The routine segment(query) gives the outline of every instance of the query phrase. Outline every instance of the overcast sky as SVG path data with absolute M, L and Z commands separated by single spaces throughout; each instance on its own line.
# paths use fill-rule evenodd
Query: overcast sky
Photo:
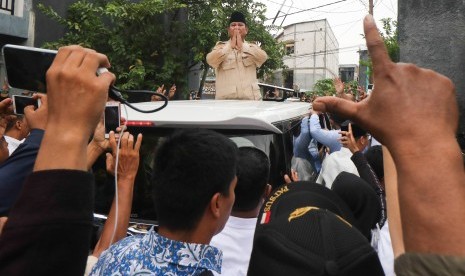
M 368 12 L 368 0 L 255 0 L 267 5 L 267 18 L 274 18 L 284 2 L 280 15 L 289 14 L 285 19 L 282 26 L 299 22 L 323 19 L 327 19 L 339 43 L 339 64 L 359 64 L 359 57 L 357 51 L 361 48 L 366 50 L 365 41 L 361 35 L 363 32 L 363 18 Z M 378 23 L 378 28 L 382 28 L 380 19 L 389 17 L 397 20 L 397 0 L 374 0 L 374 16 Z M 280 17 L 275 20 L 275 25 L 280 25 L 285 17 Z M 265 24 L 270 24 L 274 20 L 270 19 Z

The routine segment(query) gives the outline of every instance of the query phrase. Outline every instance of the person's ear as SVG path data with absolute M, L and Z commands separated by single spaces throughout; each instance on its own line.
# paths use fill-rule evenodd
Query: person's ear
M 18 119 L 15 123 L 17 129 L 20 130 L 22 129 L 22 122 L 19 120 Z
M 211 212 L 213 217 L 216 218 L 220 218 L 221 214 L 221 210 L 222 198 L 220 193 L 215 193 L 211 199 L 209 206 L 210 212 Z

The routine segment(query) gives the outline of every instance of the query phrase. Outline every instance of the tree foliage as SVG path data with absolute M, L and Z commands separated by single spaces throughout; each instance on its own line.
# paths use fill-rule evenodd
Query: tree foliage
M 379 32 L 384 41 L 384 43 L 387 49 L 389 57 L 390 57 L 393 62 L 399 62 L 400 57 L 400 53 L 399 49 L 398 40 L 397 21 L 390 18 L 383 18 L 385 19 L 381 19 L 381 20 L 383 24 L 383 32 Z
M 152 0 L 143 0 L 135 3 L 124 0 L 94 1 L 80 0 L 69 6 L 66 18 L 61 17 L 50 7 L 39 4 L 39 9 L 52 19 L 65 26 L 67 30 L 64 36 L 57 41 L 48 43 L 44 46 L 50 48 L 57 48 L 62 45 L 77 44 L 94 49 L 107 55 L 112 65 L 112 70 L 117 76 L 117 85 L 124 89 L 153 89 L 156 85 L 155 81 L 160 83 L 177 81 L 174 73 L 180 66 L 178 57 L 171 52 L 167 44 L 174 43 L 175 37 L 166 37 L 164 30 L 166 26 L 161 15 L 167 11 L 174 13 L 184 6 L 174 1 Z
M 312 95 L 321 96 L 332 96 L 336 94 L 336 91 L 333 79 L 329 78 L 325 79 L 322 79 L 317 81 L 314 86 L 313 92 L 311 93 Z M 358 82 L 355 80 L 343 84 L 345 85 L 344 86 L 344 93 L 349 93 L 355 96 L 358 94 L 357 87 L 358 89 Z
M 314 83 L 313 93 L 311 94 L 318 96 L 331 96 L 336 94 L 336 90 L 333 81 L 333 79 L 329 78 L 325 79 L 323 79 L 317 80 L 315 84 Z
M 244 1 L 230 0 L 225 1 L 215 0 L 142 0 L 138 1 L 122 0 L 79 0 L 68 7 L 67 16 L 63 18 L 50 7 L 39 4 L 38 9 L 58 23 L 66 27 L 66 34 L 56 41 L 47 43 L 43 47 L 56 49 L 62 45 L 77 44 L 94 49 L 107 55 L 112 65 L 112 70 L 117 76 L 117 86 L 123 89 L 154 89 L 159 85 L 176 83 L 178 88 L 185 87 L 189 70 L 197 64 L 201 64 L 203 69 L 207 69 L 206 56 L 218 40 L 227 40 L 228 17 L 234 9 L 246 13 L 249 26 L 249 35 L 246 39 L 260 41 L 264 50 L 269 54 L 269 60 L 259 69 L 259 76 L 282 67 L 283 48 L 275 41 L 268 31 L 271 27 L 264 25 L 266 6 L 251 0 Z

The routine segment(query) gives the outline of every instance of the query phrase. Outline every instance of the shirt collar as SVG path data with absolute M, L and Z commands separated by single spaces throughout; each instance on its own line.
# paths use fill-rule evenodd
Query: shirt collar
M 222 254 L 221 250 L 209 245 L 183 242 L 169 239 L 156 233 L 153 228 L 142 238 L 147 241 L 142 244 L 148 245 L 154 252 L 157 262 L 164 262 L 171 263 L 174 265 L 180 265 L 188 267 L 208 269 L 216 272 L 221 273 L 222 258 Z

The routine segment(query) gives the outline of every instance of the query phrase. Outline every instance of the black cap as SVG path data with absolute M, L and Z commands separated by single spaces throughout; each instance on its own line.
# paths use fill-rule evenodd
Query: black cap
M 279 187 L 263 206 L 258 220 L 248 272 L 249 275 L 384 275 L 378 256 L 365 237 L 350 224 L 352 218 L 343 201 L 329 189 L 316 183 L 306 182 L 296 182 Z
M 236 22 L 241 22 L 245 24 L 246 24 L 245 16 L 241 12 L 235 11 L 231 14 L 230 18 L 229 23 Z

